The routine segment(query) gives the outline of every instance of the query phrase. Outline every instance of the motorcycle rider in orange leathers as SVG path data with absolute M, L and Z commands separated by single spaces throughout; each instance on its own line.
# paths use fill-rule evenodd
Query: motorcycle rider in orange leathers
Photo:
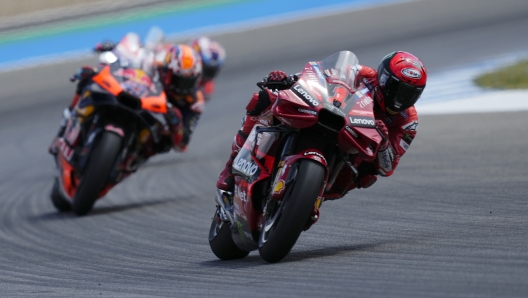
M 349 167 L 344 167 L 339 174 L 332 188 L 337 193 L 344 194 L 354 188 L 368 188 L 377 181 L 377 175 L 386 176 L 392 175 L 398 164 L 400 159 L 408 149 L 416 134 L 418 118 L 414 105 L 419 98 L 426 84 L 427 76 L 426 68 L 418 58 L 407 52 L 398 51 L 389 54 L 382 59 L 377 71 L 369 67 L 360 65 L 350 66 L 359 69 L 356 78 L 356 89 L 361 82 L 369 89 L 375 102 L 374 107 L 375 124 L 383 140 L 373 163 L 362 163 L 358 169 L 359 176 L 355 178 Z M 234 187 L 234 180 L 232 172 L 232 162 L 261 114 L 269 110 L 277 97 L 277 93 L 266 89 L 254 94 L 246 108 L 246 117 L 243 126 L 235 136 L 232 146 L 232 152 L 226 164 L 217 181 L 217 188 L 226 191 L 232 192 Z M 281 71 L 273 71 L 264 79 L 268 82 L 279 82 L 288 80 L 287 75 Z
M 149 55 L 140 44 L 139 37 L 134 33 L 128 33 L 119 44 L 105 43 L 100 44 L 94 49 L 98 52 L 112 51 L 122 63 L 127 63 L 131 67 L 143 69 L 155 80 L 160 80 L 164 88 L 169 104 L 168 112 L 165 116 L 168 126 L 168 130 L 164 132 L 168 140 L 162 148 L 154 148 L 148 155 L 169 151 L 171 147 L 175 150 L 181 152 L 185 151 L 205 105 L 204 97 L 199 85 L 202 73 L 201 57 L 190 46 L 182 44 L 178 45 L 165 44 L 156 52 Z M 57 150 L 56 146 L 58 137 L 62 137 L 67 121 L 78 102 L 83 89 L 92 77 L 98 72 L 98 67 L 84 66 L 70 79 L 74 81 L 79 80 L 75 94 L 70 104 L 64 111 L 58 135 L 53 141 L 49 149 L 50 153 L 55 154 Z

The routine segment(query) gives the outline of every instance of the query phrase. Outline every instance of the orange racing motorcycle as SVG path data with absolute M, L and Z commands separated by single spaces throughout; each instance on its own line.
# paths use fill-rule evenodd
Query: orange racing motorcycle
M 105 66 L 92 77 L 82 92 L 80 100 L 67 123 L 63 136 L 58 139 L 57 153 L 54 157 L 57 171 L 51 193 L 51 201 L 59 211 L 71 210 L 78 215 L 83 215 L 89 212 L 97 199 L 102 197 L 114 186 L 132 173 L 154 153 L 169 151 L 171 144 L 165 134 L 167 126 L 164 114 L 168 112 L 166 96 L 160 83 L 154 82 L 143 70 L 122 67 L 119 60 Z
M 261 115 L 232 164 L 234 179 L 234 193 L 218 190 L 215 199 L 217 206 L 210 228 L 209 241 L 213 253 L 219 258 L 225 260 L 243 258 L 251 251 L 258 249 L 261 257 L 268 262 L 278 262 L 290 252 L 301 233 L 317 221 L 321 204 L 324 200 L 341 198 L 345 193 L 332 187 L 342 169 L 349 168 L 357 179 L 359 165 L 363 162 L 372 162 L 376 157 L 382 138 L 376 127 L 373 110 L 374 104 L 369 90 L 362 84 L 354 90 L 358 60 L 352 52 L 343 51 L 334 54 L 322 61 L 307 63 L 299 76 L 285 83 L 261 82 L 257 84 L 260 88 L 274 89 L 280 83 L 289 88 L 280 91 L 270 110 Z

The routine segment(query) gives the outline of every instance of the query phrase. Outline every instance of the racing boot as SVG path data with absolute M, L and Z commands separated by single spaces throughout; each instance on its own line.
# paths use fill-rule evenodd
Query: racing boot
M 368 174 L 359 178 L 357 182 L 357 188 L 368 188 L 374 184 L 377 180 L 377 176 L 375 175 Z
M 240 130 L 235 136 L 232 146 L 232 151 L 226 164 L 217 181 L 216 186 L 218 189 L 230 192 L 234 192 L 234 179 L 232 171 L 232 164 L 235 158 L 242 147 L 244 143 L 247 138 L 247 134 L 245 134 Z

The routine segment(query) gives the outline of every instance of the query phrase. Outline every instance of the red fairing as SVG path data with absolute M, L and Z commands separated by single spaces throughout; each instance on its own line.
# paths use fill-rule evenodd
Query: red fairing
M 301 100 L 290 90 L 287 90 L 280 93 L 281 98 L 286 100 L 276 101 L 272 109 L 274 115 L 282 122 L 292 127 L 300 129 L 310 127 L 316 124 L 318 119 L 317 116 L 319 112 L 316 111 Z

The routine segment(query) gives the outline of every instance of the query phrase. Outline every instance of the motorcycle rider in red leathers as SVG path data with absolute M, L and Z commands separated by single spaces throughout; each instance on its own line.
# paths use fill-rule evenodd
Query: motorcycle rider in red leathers
M 356 89 L 361 82 L 369 89 L 375 102 L 374 107 L 375 124 L 383 139 L 379 149 L 377 157 L 372 164 L 364 162 L 358 167 L 359 177 L 354 177 L 349 167 L 344 167 L 339 174 L 331 190 L 336 193 L 344 193 L 355 188 L 368 188 L 377 181 L 377 175 L 388 177 L 393 174 L 401 158 L 405 153 L 416 135 L 418 117 L 414 105 L 419 98 L 426 84 L 427 76 L 426 68 L 418 58 L 407 52 L 398 51 L 389 54 L 382 59 L 377 71 L 369 67 L 360 65 L 354 66 L 359 70 L 356 77 Z M 233 192 L 234 182 L 232 171 L 232 163 L 260 115 L 270 109 L 278 94 L 266 89 L 254 94 L 246 108 L 246 118 L 242 128 L 235 136 L 230 157 L 216 184 L 217 188 L 226 191 Z M 273 71 L 264 79 L 270 82 L 287 81 L 287 75 L 281 71 Z M 352 180 L 356 182 L 348 184 Z
M 199 84 L 200 88 L 203 92 L 206 102 L 210 100 L 215 90 L 215 84 L 214 79 L 218 74 L 225 60 L 225 49 L 217 42 L 212 40 L 207 37 L 201 37 L 194 40 L 190 43 L 192 48 L 200 55 L 202 62 L 203 74 Z

